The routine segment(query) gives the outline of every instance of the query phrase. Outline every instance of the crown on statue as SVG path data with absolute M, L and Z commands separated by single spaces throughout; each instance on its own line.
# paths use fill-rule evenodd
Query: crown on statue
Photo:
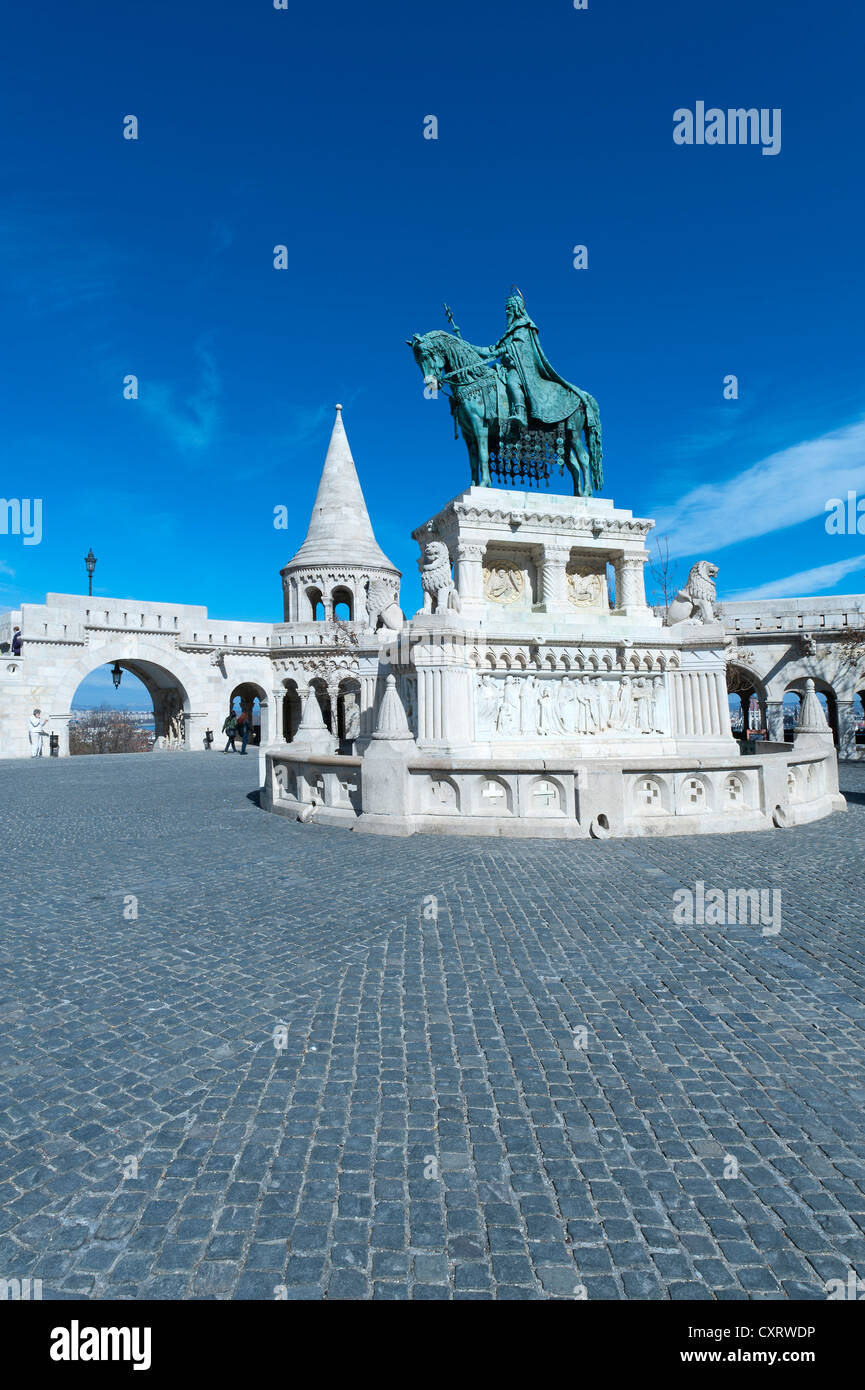
M 506 301 L 506 307 L 513 305 L 520 307 L 524 307 L 524 300 L 520 290 L 516 284 L 512 284 Z

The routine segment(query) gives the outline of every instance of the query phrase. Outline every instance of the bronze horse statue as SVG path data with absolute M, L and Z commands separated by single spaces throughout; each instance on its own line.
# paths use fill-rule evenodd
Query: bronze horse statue
M 491 451 L 494 469 L 502 470 L 497 460 L 506 454 L 517 462 L 521 478 L 528 469 L 520 456 L 520 428 L 509 411 L 507 380 L 503 367 L 491 360 L 492 350 L 479 350 L 458 335 L 440 329 L 406 339 L 429 387 L 445 389 L 454 419 L 456 437 L 460 431 L 468 449 L 473 485 L 492 486 L 490 473 Z M 600 421 L 595 399 L 558 378 L 571 409 L 560 421 L 542 422 L 527 414 L 524 439 L 543 440 L 546 454 L 571 474 L 575 496 L 590 496 L 603 485 Z

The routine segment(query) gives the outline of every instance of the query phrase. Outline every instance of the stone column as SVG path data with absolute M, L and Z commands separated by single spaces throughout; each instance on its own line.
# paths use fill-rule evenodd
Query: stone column
M 334 737 L 338 739 L 338 711 L 339 683 L 332 683 L 327 685 L 327 691 L 330 705 L 331 725 L 331 732 Z
M 353 596 L 352 621 L 367 625 L 368 621 L 367 598 L 367 589 L 364 581 L 361 577 L 353 583 Z
M 766 700 L 766 721 L 768 740 L 772 742 L 784 743 L 783 705 L 783 700 Z
M 282 715 L 282 702 L 285 691 L 281 688 L 271 692 L 268 698 L 266 706 L 262 713 L 261 736 L 261 746 L 283 742 Z
M 854 703 L 852 699 L 846 699 L 836 698 L 838 729 L 838 758 L 857 758 L 857 749 L 855 731 Z
M 460 596 L 462 612 L 470 615 L 482 609 L 484 601 L 483 590 L 483 563 L 484 544 L 464 541 L 459 541 L 455 549 L 455 583 Z
M 539 562 L 540 574 L 541 600 L 545 613 L 562 612 L 569 610 L 566 595 L 566 567 L 570 554 L 569 547 L 545 545 Z
M 644 577 L 644 566 L 649 557 L 647 551 L 626 552 L 619 556 L 615 563 L 616 585 L 616 611 L 646 608 Z

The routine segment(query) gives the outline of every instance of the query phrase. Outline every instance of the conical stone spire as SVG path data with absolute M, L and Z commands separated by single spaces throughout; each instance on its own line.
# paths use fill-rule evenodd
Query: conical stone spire
M 387 676 L 385 692 L 382 701 L 375 730 L 372 736 L 374 740 L 409 740 L 413 738 L 401 699 L 397 690 L 395 677 L 391 674 Z
M 831 732 L 829 728 L 821 702 L 817 695 L 813 678 L 808 678 L 805 683 L 805 694 L 801 701 L 800 714 L 797 728 L 800 733 L 812 733 L 827 734 Z
M 306 537 L 299 550 L 285 568 L 314 565 L 347 565 L 397 571 L 376 542 L 342 419 L 342 405 L 336 404 L 336 416 Z

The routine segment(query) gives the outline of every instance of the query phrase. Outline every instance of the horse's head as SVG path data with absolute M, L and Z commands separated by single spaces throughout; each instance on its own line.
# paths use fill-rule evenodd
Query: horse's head
M 415 359 L 423 374 L 425 381 L 433 378 L 437 382 L 441 375 L 446 369 L 446 360 L 440 346 L 436 340 L 440 335 L 432 333 L 422 335 L 414 334 L 412 338 L 406 341 L 412 350 Z

